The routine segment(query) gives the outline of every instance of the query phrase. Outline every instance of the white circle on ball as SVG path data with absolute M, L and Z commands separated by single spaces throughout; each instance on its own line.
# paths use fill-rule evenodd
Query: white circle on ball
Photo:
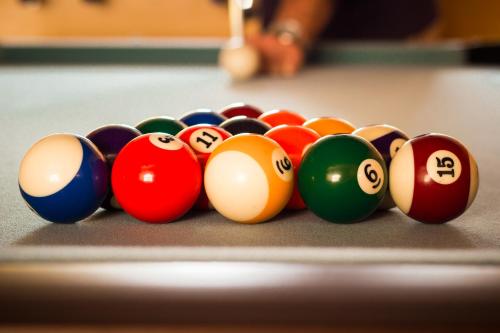
M 397 138 L 392 141 L 390 145 L 390 155 L 391 159 L 393 158 L 402 146 L 407 140 L 406 140 L 402 138 Z
M 274 170 L 278 177 L 279 177 L 286 182 L 290 182 L 293 178 L 293 166 L 290 160 L 286 154 L 282 149 L 277 149 L 273 150 L 272 157 L 272 162 Z
M 166 150 L 178 150 L 182 148 L 184 144 L 173 136 L 168 134 L 151 134 L 149 137 L 150 142 L 157 147 Z
M 457 181 L 461 174 L 462 168 L 461 163 L 459 159 L 453 152 L 446 150 L 438 150 L 433 153 L 428 157 L 426 165 L 428 175 L 437 183 L 444 185 L 448 185 L 453 183 Z
M 218 146 L 222 143 L 223 139 L 220 133 L 213 129 L 207 128 L 202 128 L 204 129 L 199 129 L 193 132 L 189 138 L 189 142 L 191 147 L 198 152 L 203 153 L 210 153 Z
M 251 220 L 259 215 L 266 207 L 269 197 L 269 186 L 266 174 L 260 165 L 250 156 L 241 152 L 235 151 L 227 151 L 219 154 L 212 158 L 208 164 L 205 171 L 205 189 L 210 202 L 217 211 L 227 218 L 236 221 L 243 222 Z
M 383 168 L 377 160 L 373 159 L 366 159 L 358 166 L 357 176 L 357 180 L 360 187 L 362 191 L 368 194 L 372 195 L 378 193 L 382 189 L 384 182 L 384 175 Z
M 43 197 L 51 195 L 58 192 L 71 182 L 80 168 L 83 157 L 83 148 L 78 138 L 70 134 L 55 134 L 46 137 L 37 142 L 28 150 L 21 163 L 19 173 L 19 183 L 24 192 L 35 197 Z

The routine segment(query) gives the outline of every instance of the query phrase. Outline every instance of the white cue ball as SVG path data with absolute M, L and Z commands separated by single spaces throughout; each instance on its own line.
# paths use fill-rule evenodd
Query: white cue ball
M 260 54 L 255 48 L 249 45 L 244 45 L 236 47 L 232 46 L 227 46 L 221 49 L 219 56 L 219 65 L 228 72 L 231 77 L 236 80 L 247 80 L 256 74 L 260 68 Z

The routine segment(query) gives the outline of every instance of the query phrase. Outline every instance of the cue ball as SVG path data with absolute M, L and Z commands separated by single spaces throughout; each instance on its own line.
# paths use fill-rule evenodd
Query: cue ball
M 391 161 L 404 143 L 409 140 L 408 135 L 393 126 L 383 124 L 379 125 L 373 125 L 360 128 L 354 131 L 352 134 L 362 137 L 370 142 L 381 154 L 386 164 L 387 170 L 390 170 Z M 386 210 L 395 207 L 395 204 L 390 193 L 389 186 L 388 189 L 382 202 L 378 209 Z
M 89 216 L 97 210 L 105 198 L 108 190 L 108 170 L 105 159 L 92 142 L 81 136 L 70 134 L 55 134 L 44 137 L 34 144 L 25 155 L 20 165 L 19 176 L 19 186 L 22 196 L 30 208 L 41 217 L 49 221 L 57 223 L 72 223 L 83 219 Z
M 301 126 L 294 126 L 282 125 L 273 128 L 264 135 L 274 140 L 283 148 L 290 158 L 294 169 L 294 179 L 295 181 L 293 193 L 291 198 L 287 205 L 287 209 L 293 209 L 297 210 L 306 208 L 304 201 L 302 199 L 298 190 L 297 179 L 297 175 L 302 159 L 304 153 L 310 146 L 312 144 L 320 138 L 319 134 L 312 130 Z
M 219 127 L 212 125 L 194 125 L 183 130 L 177 134 L 177 137 L 190 146 L 190 147 L 195 153 L 201 166 L 202 174 L 205 168 L 206 163 L 210 155 L 216 147 L 218 147 L 223 141 L 232 136 L 229 132 Z M 195 205 L 196 209 L 205 210 L 213 208 L 211 204 L 210 204 L 202 183 L 200 195 Z
M 161 133 L 149 133 L 141 136 L 129 142 L 121 151 L 116 158 L 112 171 L 112 187 L 117 200 L 125 212 L 139 220 L 151 223 L 164 223 L 173 221 L 180 218 L 193 206 L 199 195 L 201 186 L 201 168 L 196 156 L 189 146 L 172 135 Z
M 318 216 L 328 221 L 336 223 L 350 223 L 360 221 L 371 215 L 377 208 L 381 202 L 386 192 L 388 176 L 384 161 L 379 152 L 366 140 L 357 136 L 345 134 L 323 136 L 308 148 L 302 160 L 301 166 L 298 172 L 298 182 L 300 194 L 309 209 Z
M 208 198 L 218 212 L 232 221 L 251 224 L 263 222 L 270 219 L 276 215 L 285 207 L 291 196 L 293 188 L 293 168 L 290 160 L 286 153 L 275 141 L 260 135 L 252 134 L 240 134 L 226 140 L 214 150 L 206 165 L 204 181 Z
M 97 128 L 86 136 L 89 140 L 93 142 L 105 158 L 108 166 L 109 174 L 109 179 L 111 176 L 111 172 L 114 161 L 117 155 L 126 144 L 133 139 L 141 135 L 141 134 L 137 129 L 127 125 L 121 125 L 117 124 L 115 125 L 107 125 Z M 111 188 L 111 184 L 109 184 L 108 194 L 107 195 L 101 206 L 108 210 L 120 210 L 121 208 L 115 198 Z
M 400 149 L 392 161 L 390 171 L 390 188 L 392 196 L 397 206 L 407 215 L 416 220 L 424 223 L 437 224 L 444 223 L 461 215 L 472 203 L 477 193 L 479 181 L 478 167 L 474 158 L 462 143 L 452 137 L 441 134 L 432 133 L 416 137 L 406 142 Z
M 311 129 L 317 132 L 321 136 L 336 134 L 348 134 L 352 133 L 355 129 L 354 125 L 346 120 L 340 118 L 330 117 L 320 117 L 318 118 L 313 118 L 303 123 L 303 126 Z
M 260 69 L 260 55 L 257 49 L 247 44 L 242 46 L 236 47 L 228 45 L 222 48 L 219 55 L 219 65 L 235 80 L 247 80 L 257 74 Z

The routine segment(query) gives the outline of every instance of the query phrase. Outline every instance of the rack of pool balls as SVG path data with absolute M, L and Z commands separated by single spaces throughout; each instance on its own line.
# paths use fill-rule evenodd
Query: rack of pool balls
M 426 134 L 410 139 L 403 131 L 388 125 L 376 125 L 356 128 L 346 120 L 330 117 L 307 119 L 297 113 L 286 110 L 262 111 L 248 104 L 234 103 L 217 112 L 207 109 L 196 109 L 177 120 L 166 116 L 146 119 L 134 127 L 126 125 L 109 125 L 98 128 L 85 137 L 72 134 L 54 134 L 44 137 L 32 146 L 22 160 L 19 172 L 19 186 L 21 194 L 29 207 L 42 218 L 55 223 L 72 223 L 87 218 L 100 207 L 109 210 L 123 210 L 138 220 L 150 223 L 165 223 L 178 220 L 191 209 L 214 209 L 229 220 L 250 224 L 268 221 L 284 209 L 309 209 L 324 220 L 336 223 L 348 223 L 366 220 L 376 209 L 390 209 L 396 206 L 405 214 L 420 222 L 434 224 L 444 223 L 461 215 L 471 204 L 478 190 L 478 168 L 473 156 L 457 139 L 441 134 Z

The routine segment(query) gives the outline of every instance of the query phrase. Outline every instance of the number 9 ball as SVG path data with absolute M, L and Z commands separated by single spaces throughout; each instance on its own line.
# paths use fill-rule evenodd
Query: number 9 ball
M 320 139 L 310 146 L 304 155 L 298 174 L 298 184 L 300 193 L 308 208 L 318 216 L 328 221 L 338 223 L 350 223 L 365 219 L 377 209 L 385 194 L 387 187 L 387 171 L 382 156 L 369 142 L 360 137 L 345 134 L 343 135 L 329 135 Z

